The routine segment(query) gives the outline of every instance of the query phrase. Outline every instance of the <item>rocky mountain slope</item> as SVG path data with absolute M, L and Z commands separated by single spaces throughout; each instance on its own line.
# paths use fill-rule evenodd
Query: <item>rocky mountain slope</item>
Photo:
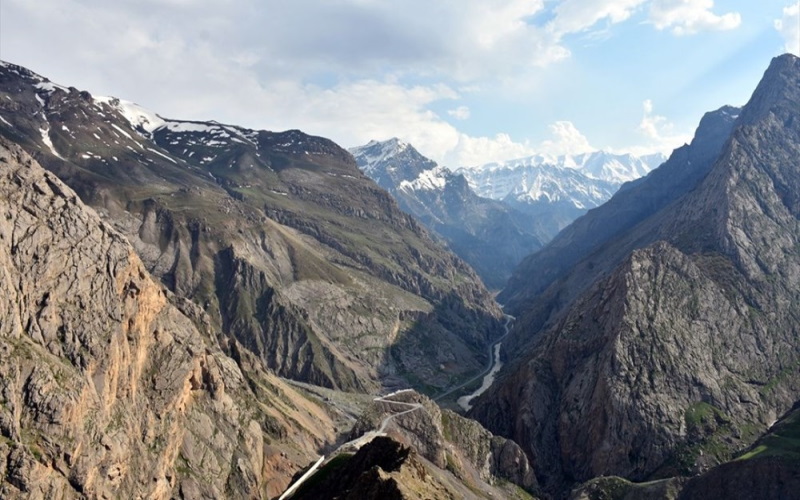
M 499 289 L 504 286 L 513 269 L 525 257 L 541 247 L 543 243 L 551 238 L 556 226 L 551 221 L 525 214 L 500 202 L 477 196 L 462 175 L 456 174 L 420 154 L 410 145 L 395 139 L 381 142 L 373 141 L 366 145 L 350 150 L 362 171 L 390 193 L 404 211 L 412 215 L 445 241 L 450 249 L 471 265 L 490 288 Z
M 322 477 L 312 484 L 300 488 L 292 498 L 301 499 L 313 499 L 330 498 L 360 500 L 365 499 L 398 500 L 433 499 L 472 500 L 497 498 L 520 499 L 532 498 L 521 490 L 497 489 L 484 485 L 485 490 L 474 486 L 468 487 L 451 473 L 440 469 L 432 464 L 411 448 L 387 437 L 378 437 L 351 456 L 344 456 L 319 473 Z
M 748 104 L 739 112 L 728 108 L 706 119 L 719 124 L 698 136 L 692 146 L 676 151 L 664 171 L 681 172 L 653 207 L 637 211 L 600 242 L 585 242 L 574 232 L 584 254 L 573 257 L 577 263 L 538 283 L 527 295 L 516 294 L 517 321 L 505 355 L 516 354 L 501 374 L 495 387 L 478 401 L 472 414 L 493 432 L 513 438 L 532 456 L 540 484 L 553 494 L 560 494 L 575 483 L 603 475 L 615 475 L 636 481 L 699 473 L 730 458 L 735 452 L 751 444 L 774 420 L 791 408 L 800 393 L 800 356 L 797 278 L 800 274 L 800 225 L 800 59 L 787 55 L 774 59 Z M 621 194 L 636 199 L 653 187 L 658 171 Z M 583 225 L 607 219 L 589 214 Z M 729 120 L 734 120 L 727 137 L 720 139 Z
M 195 305 L 177 297 L 153 280 L 127 240 L 83 204 L 74 192 L 17 147 L 0 138 L 0 340 L 0 496 L 4 498 L 271 498 L 283 491 L 300 464 L 307 464 L 318 448 L 336 439 L 331 415 L 264 370 L 260 363 L 234 340 L 226 342 L 227 355 L 218 348 L 212 321 Z
M 164 119 L 132 103 L 59 86 L 17 65 L 0 64 L 0 134 L 18 143 L 75 190 L 81 198 L 130 239 L 145 266 L 171 290 L 198 303 L 211 318 L 214 331 L 237 340 L 277 374 L 331 387 L 371 390 L 381 385 L 409 384 L 433 392 L 483 367 L 487 340 L 501 331 L 499 309 L 471 269 L 462 261 L 435 243 L 411 217 L 401 211 L 389 195 L 360 173 L 350 155 L 330 141 L 295 131 L 277 133 L 251 130 L 212 122 L 190 122 Z
M 747 451 L 731 461 L 716 467 L 705 473 L 687 482 L 680 495 L 680 500 L 692 500 L 716 497 L 734 499 L 753 498 L 757 496 L 764 498 L 792 498 L 797 496 L 800 489 L 800 411 L 796 405 L 791 411 L 776 423 Z
M 358 500 L 368 498 L 394 500 L 411 500 L 421 498 L 456 499 L 459 492 L 443 478 L 432 475 L 424 462 L 414 450 L 386 437 L 378 437 L 359 450 L 352 456 L 343 456 L 318 473 L 321 477 L 311 484 L 302 486 L 292 498 L 313 500 L 323 498 L 332 498 Z

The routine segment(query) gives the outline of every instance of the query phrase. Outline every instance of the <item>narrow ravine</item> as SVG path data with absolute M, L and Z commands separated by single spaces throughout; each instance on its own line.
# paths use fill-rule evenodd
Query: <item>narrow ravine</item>
M 470 395 L 463 396 L 458 399 L 458 404 L 466 411 L 470 408 L 465 408 L 461 403 L 466 397 L 468 401 L 480 395 L 491 386 L 497 373 L 502 366 L 499 355 L 502 342 L 509 333 L 511 324 L 515 318 L 506 314 L 505 332 L 502 336 L 489 346 L 489 363 L 487 369 L 470 379 L 433 398 L 433 400 L 438 402 L 447 396 L 471 384 L 482 377 L 484 378 L 483 383 L 479 389 Z M 488 381 L 487 386 L 487 377 L 491 377 Z
M 432 400 L 436 401 L 466 386 L 483 377 L 483 381 L 480 387 L 472 393 L 459 398 L 457 402 L 467 412 L 471 407 L 471 401 L 482 394 L 491 387 L 497 374 L 503 365 L 500 359 L 500 351 L 503 341 L 510 331 L 510 326 L 514 319 L 514 316 L 506 315 L 505 331 L 502 336 L 489 346 L 489 365 L 485 371 L 440 395 Z M 407 409 L 387 416 L 382 420 L 378 429 L 370 431 L 355 439 L 341 445 L 333 452 L 328 455 L 328 460 L 347 450 L 358 449 L 368 443 L 377 436 L 385 436 L 385 430 L 391 420 L 422 408 L 422 404 L 395 401 L 388 398 L 404 392 L 412 391 L 412 389 L 403 389 L 382 396 L 378 396 L 372 399 L 376 402 L 389 403 L 406 407 Z M 311 477 L 326 463 L 326 456 L 321 456 L 318 460 L 299 480 L 294 483 L 280 496 L 279 500 L 289 499 L 303 483 Z
M 500 352 L 502 344 L 501 339 L 496 342 L 493 346 L 494 350 L 492 358 L 492 364 L 487 374 L 483 377 L 483 381 L 480 387 L 473 393 L 458 398 L 457 403 L 464 411 L 469 411 L 472 407 L 471 401 L 479 396 L 489 389 L 494 382 L 497 374 L 502 367 L 503 364 L 500 358 Z
M 465 412 L 470 410 L 472 407 L 471 401 L 479 396 L 490 388 L 503 365 L 500 357 L 500 353 L 502 342 L 509 333 L 511 324 L 515 318 L 509 315 L 506 315 L 505 331 L 503 335 L 489 347 L 490 364 L 487 371 L 470 380 L 468 383 L 472 382 L 483 375 L 483 380 L 481 385 L 476 391 L 458 398 L 457 403 Z

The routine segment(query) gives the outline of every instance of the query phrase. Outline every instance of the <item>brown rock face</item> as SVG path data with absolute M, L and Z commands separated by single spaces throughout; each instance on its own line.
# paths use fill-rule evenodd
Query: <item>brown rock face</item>
M 601 475 L 616 475 L 635 480 L 699 473 L 731 458 L 734 452 L 750 444 L 773 421 L 793 405 L 800 393 L 800 345 L 797 341 L 800 325 L 798 282 L 800 275 L 800 207 L 800 60 L 788 54 L 774 60 L 750 102 L 742 110 L 727 141 L 707 174 L 675 201 L 594 250 L 538 297 L 518 321 L 513 342 L 519 355 L 509 363 L 494 392 L 480 400 L 473 414 L 493 432 L 514 438 L 533 458 L 539 479 L 551 492 L 562 493 L 570 486 Z
M 296 468 L 294 461 L 307 462 L 314 448 L 332 437 L 330 420 L 324 412 L 298 397 L 291 403 L 292 391 L 242 357 L 236 360 L 223 354 L 210 336 L 209 319 L 192 304 L 177 299 L 153 280 L 126 240 L 81 203 L 76 194 L 15 146 L 0 142 L 0 353 L 0 493 L 1 497 L 50 498 L 90 497 L 95 498 L 172 498 L 268 497 L 280 492 Z M 281 453 L 269 446 L 274 442 L 287 442 Z

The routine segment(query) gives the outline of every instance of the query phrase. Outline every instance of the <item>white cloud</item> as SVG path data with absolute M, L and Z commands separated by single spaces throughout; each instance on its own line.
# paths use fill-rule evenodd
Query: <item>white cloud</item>
M 691 134 L 676 132 L 673 124 L 665 117 L 654 113 L 654 106 L 652 100 L 648 99 L 642 103 L 643 112 L 643 116 L 638 128 L 640 133 L 645 138 L 645 142 L 638 146 L 627 148 L 625 151 L 637 154 L 646 154 L 658 152 L 668 154 L 674 149 L 682 145 L 691 141 Z
M 741 25 L 741 15 L 737 12 L 731 12 L 720 15 L 713 13 L 714 0 L 653 0 L 650 8 L 649 19 L 658 30 L 671 29 L 672 33 L 678 36 L 695 34 L 702 31 L 721 30 L 728 30 L 736 28 Z
M 469 107 L 463 105 L 454 109 L 448 110 L 447 114 L 459 120 L 465 120 L 469 119 L 471 113 Z
M 509 135 L 504 133 L 499 133 L 492 137 L 472 137 L 465 134 L 459 134 L 458 140 L 453 149 L 448 152 L 442 163 L 450 167 L 475 166 L 497 161 L 503 161 L 533 155 L 536 151 L 527 143 L 514 142 Z
M 647 0 L 562 0 L 555 9 L 556 16 L 550 24 L 549 29 L 560 36 L 565 34 L 581 32 L 593 26 L 601 20 L 607 20 L 611 23 L 617 23 L 627 20 L 639 6 Z
M 491 137 L 471 137 L 460 133 L 458 142 L 454 148 L 446 154 L 447 166 L 474 166 L 526 157 L 539 154 L 554 155 L 572 154 L 595 151 L 585 136 L 570 121 L 558 121 L 548 127 L 553 138 L 534 145 L 527 141 L 521 142 L 516 142 L 507 134 L 501 133 Z
M 461 94 L 501 87 L 506 91 L 518 82 L 521 93 L 534 85 L 541 67 L 570 56 L 562 41 L 568 33 L 584 32 L 605 21 L 606 25 L 622 22 L 641 10 L 646 0 L 563 0 L 554 7 L 550 0 L 464 0 L 457 2 L 404 1 L 402 8 L 385 0 L 292 0 L 157 0 L 113 2 L 102 0 L 4 0 L 3 55 L 14 54 L 13 60 L 64 84 L 133 100 L 170 118 L 208 119 L 273 130 L 295 128 L 331 138 L 346 147 L 396 136 L 413 143 L 423 153 L 448 166 L 477 164 L 526 156 L 539 152 L 576 152 L 590 149 L 589 141 L 569 121 L 551 124 L 552 138 L 541 143 L 515 140 L 507 134 L 488 131 L 476 136 L 465 134 L 447 121 L 451 117 L 461 120 L 470 118 L 470 107 L 453 104 L 443 117 L 430 110 L 435 102 L 462 99 Z M 653 144 L 670 135 L 666 124 L 650 112 L 641 124 Z M 554 15 L 545 27 L 529 21 L 538 14 Z M 30 37 L 30 26 L 37 26 L 37 36 Z
M 592 147 L 587 139 L 575 126 L 571 121 L 559 121 L 548 126 L 553 138 L 542 142 L 538 149 L 540 153 L 555 155 L 574 154 L 594 151 L 597 149 Z
M 783 17 L 774 21 L 774 27 L 780 33 L 784 40 L 784 50 L 795 55 L 800 56 L 800 1 L 783 9 Z

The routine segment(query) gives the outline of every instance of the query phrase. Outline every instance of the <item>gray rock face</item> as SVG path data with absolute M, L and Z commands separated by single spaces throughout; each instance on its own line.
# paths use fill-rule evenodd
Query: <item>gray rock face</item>
M 796 404 L 794 409 L 782 418 L 744 454 L 729 462 L 716 467 L 707 472 L 688 481 L 680 495 L 680 500 L 690 500 L 717 497 L 734 499 L 761 498 L 789 499 L 797 497 L 800 490 L 800 444 L 797 439 L 800 428 L 800 412 Z
M 268 498 L 282 491 L 299 464 L 308 461 L 317 447 L 334 438 L 332 421 L 325 411 L 300 397 L 240 353 L 234 360 L 216 347 L 210 320 L 197 306 L 176 297 L 154 281 L 128 242 L 82 203 L 74 192 L 18 148 L 0 139 L 0 345 L 0 495 L 4 498 L 196 498 L 247 497 Z M 303 426 L 299 421 L 314 422 L 314 426 Z
M 748 449 L 738 455 L 735 459 L 712 468 L 707 472 L 691 478 L 679 477 L 644 483 L 634 483 L 618 477 L 603 477 L 594 479 L 573 490 L 570 495 L 570 500 L 597 500 L 609 498 L 619 498 L 627 500 L 647 499 L 660 500 L 686 500 L 718 498 L 739 499 L 797 499 L 800 483 L 800 442 L 797 438 L 800 431 L 800 412 L 796 403 L 793 409 L 770 427 L 766 433 Z
M 616 475 L 635 480 L 697 473 L 730 458 L 735 451 L 751 443 L 771 422 L 793 405 L 800 391 L 798 328 L 800 262 L 797 196 L 800 180 L 800 59 L 787 55 L 774 60 L 706 176 L 701 176 L 693 189 L 588 255 L 537 300 L 528 314 L 516 322 L 514 346 L 527 346 L 500 377 L 496 390 L 480 399 L 473 414 L 495 433 L 512 437 L 533 457 L 540 482 L 552 493 L 599 475 Z M 595 262 L 612 263 L 609 270 L 581 275 Z

